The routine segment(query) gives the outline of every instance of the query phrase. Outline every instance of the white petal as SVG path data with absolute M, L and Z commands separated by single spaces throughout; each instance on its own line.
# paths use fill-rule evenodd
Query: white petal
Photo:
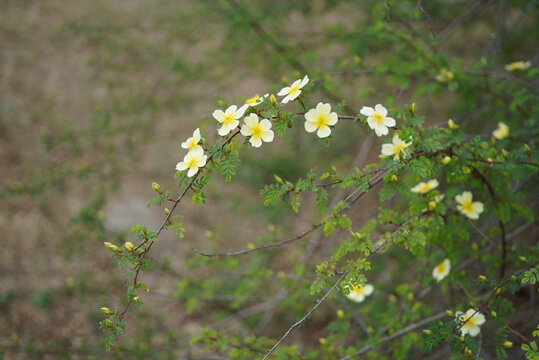
M 218 121 L 220 121 L 224 115 L 224 112 L 221 110 L 215 110 L 212 114 L 213 117 Z
M 225 125 L 224 125 L 218 130 L 218 134 L 221 136 L 225 136 L 228 135 L 228 134 L 231 130 Z
M 468 329 L 468 334 L 472 337 L 474 337 L 478 335 L 480 331 L 480 327 L 478 326 L 469 326 Z
M 274 132 L 271 130 L 264 130 L 261 136 L 262 140 L 266 142 L 270 142 L 273 141 L 274 137 Z
M 198 172 L 198 167 L 191 167 L 188 172 L 187 175 L 188 177 L 192 177 L 194 175 Z
M 336 124 L 338 121 L 338 117 L 337 113 L 333 112 L 329 114 L 328 118 L 328 122 L 327 124 L 332 126 Z
M 261 141 L 260 137 L 254 137 L 254 136 L 249 139 L 251 140 L 249 140 L 253 147 L 260 147 L 262 144 L 262 139 Z
M 193 138 L 196 140 L 197 144 L 200 140 L 201 139 L 200 130 L 198 127 L 193 133 Z
M 290 90 L 290 87 L 285 87 L 281 89 L 277 94 L 279 96 L 284 96 L 288 94 Z
M 305 75 L 305 77 L 301 80 L 300 87 L 301 88 L 305 86 L 309 81 L 309 79 L 307 75 Z
M 188 144 L 190 137 L 189 139 L 181 144 L 181 148 L 186 149 L 188 149 Z
M 360 111 L 360 115 L 361 114 L 365 116 L 372 116 L 374 113 L 375 112 L 373 108 L 372 107 L 368 107 L 364 106 Z
M 315 124 L 314 122 L 306 121 L 304 125 L 306 131 L 311 133 L 317 130 L 318 128 Z
M 240 132 L 243 136 L 251 136 L 253 133 L 252 128 L 245 124 L 245 125 L 242 126 Z
M 241 107 L 236 111 L 235 112 L 234 117 L 235 119 L 239 119 L 243 116 L 245 112 L 249 107 L 249 105 L 247 104 Z
M 270 121 L 267 119 L 263 119 L 260 121 L 260 125 L 262 129 L 262 130 L 266 131 L 271 129 L 272 125 Z
M 386 156 L 390 156 L 395 155 L 394 150 L 394 146 L 391 144 L 383 144 L 382 147 L 382 154 Z
M 300 85 L 302 80 L 301 79 L 297 79 L 299 80 L 294 81 L 291 86 L 292 87 L 296 87 L 294 86 Z
M 331 112 L 331 106 L 329 103 L 325 104 L 319 102 L 316 108 L 319 112 L 323 113 L 328 114 Z
M 253 127 L 254 125 L 258 124 L 258 115 L 253 113 L 246 117 L 245 117 L 244 121 L 249 127 Z
M 385 126 L 390 127 L 394 127 L 396 124 L 396 120 L 390 117 L 385 117 L 383 123 Z
M 383 136 L 388 134 L 388 128 L 383 125 L 380 124 L 376 124 L 374 128 L 375 132 L 377 136 Z
M 300 90 L 298 90 L 295 94 L 291 95 L 290 93 L 287 97 L 289 97 L 289 101 L 291 101 L 295 99 L 300 95 L 302 91 Z
M 364 287 L 364 293 L 365 295 L 369 295 L 372 294 L 373 290 L 373 285 L 369 284 L 366 284 Z
M 232 105 L 226 109 L 225 112 L 227 114 L 236 112 L 237 108 L 237 106 L 236 105 Z
M 324 125 L 320 126 L 317 132 L 317 134 L 320 138 L 324 138 L 329 136 L 331 134 L 331 130 L 327 125 Z
M 318 114 L 317 110 L 315 109 L 311 109 L 304 115 L 307 120 L 311 122 L 314 122 Z
M 377 104 L 375 107 L 375 111 L 379 113 L 385 117 L 387 114 L 387 109 L 383 106 L 381 104 Z
M 283 98 L 281 102 L 284 104 L 288 103 L 292 98 L 290 94 L 287 95 L 287 96 Z
M 207 155 L 204 155 L 200 157 L 197 163 L 198 168 L 199 167 L 201 167 L 205 166 L 205 165 L 207 161 Z
M 185 163 L 186 162 L 178 162 L 176 166 L 176 170 L 181 171 L 183 171 L 187 169 L 187 167 Z

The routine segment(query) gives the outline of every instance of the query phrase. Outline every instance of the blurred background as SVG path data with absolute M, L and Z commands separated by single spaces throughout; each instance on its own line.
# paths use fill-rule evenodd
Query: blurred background
M 417 111 L 428 118 L 427 124 L 445 123 L 450 116 L 476 133 L 490 133 L 496 126 L 487 116 L 435 81 L 436 71 L 410 70 L 410 77 L 398 78 L 391 75 L 392 66 L 398 66 L 401 49 L 387 45 L 372 31 L 374 23 L 387 21 L 385 1 L 310 0 L 306 1 L 120 1 L 0 0 L 0 227 L 2 235 L 0 257 L 0 358 L 86 359 L 107 356 L 119 358 L 190 358 L 189 338 L 206 325 L 222 324 L 235 329 L 248 315 L 233 312 L 268 300 L 269 294 L 244 299 L 239 285 L 232 294 L 214 293 L 215 286 L 199 289 L 185 301 L 192 274 L 218 282 L 238 282 L 256 274 L 220 273 L 221 266 L 193 256 L 192 248 L 229 250 L 243 247 L 250 243 L 283 239 L 302 231 L 321 218 L 313 207 L 314 199 L 308 197 L 297 216 L 287 206 L 265 208 L 259 190 L 277 175 L 285 179 L 297 179 L 313 167 L 325 171 L 332 162 L 343 173 L 377 160 L 381 144 L 356 123 L 343 121 L 336 127 L 330 148 L 296 125 L 285 137 L 263 146 L 261 151 L 244 150 L 240 167 L 231 184 L 215 173 L 205 206 L 194 207 L 185 201 L 179 213 L 184 216 L 185 238 L 179 239 L 166 230 L 151 255 L 158 265 L 142 275 L 151 288 L 144 311 L 129 311 L 127 331 L 111 355 L 104 352 L 98 323 L 103 317 L 98 308 L 115 304 L 123 297 L 123 273 L 115 268 L 102 242 L 120 243 L 132 238 L 129 229 L 139 222 L 155 230 L 164 217 L 162 208 L 146 206 L 153 196 L 152 181 L 177 192 L 173 167 L 184 157 L 180 144 L 199 126 L 211 144 L 218 139 L 211 113 L 218 108 L 241 103 L 255 94 L 276 93 L 281 87 L 308 73 L 314 90 L 307 99 L 312 107 L 319 101 L 347 104 L 343 114 L 356 115 L 363 106 L 417 104 Z M 434 54 L 453 54 L 462 68 L 486 58 L 502 71 L 503 65 L 515 60 L 537 60 L 537 11 L 532 1 L 436 1 L 417 6 L 417 1 L 398 1 L 388 15 L 397 32 L 404 31 L 426 39 L 436 36 L 439 43 L 429 50 Z M 285 249 L 285 258 L 273 258 L 267 277 L 288 275 L 302 253 L 292 247 Z M 276 323 L 256 317 L 257 331 L 277 338 L 291 319 L 282 315 Z M 358 221 L 367 219 L 376 209 L 378 198 L 372 195 L 354 215 Z M 327 249 L 310 249 L 302 264 L 308 267 L 327 256 Z M 241 268 L 241 262 L 258 260 L 224 259 L 227 269 Z M 295 340 L 308 342 L 318 338 L 315 321 L 310 333 Z M 334 204 L 344 195 L 335 191 L 329 201 Z M 527 228 L 532 239 L 538 233 Z M 211 317 L 203 311 L 212 308 Z

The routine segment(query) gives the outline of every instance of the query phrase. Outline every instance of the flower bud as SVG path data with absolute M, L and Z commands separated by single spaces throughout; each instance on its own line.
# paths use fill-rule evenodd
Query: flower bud
M 427 329 L 423 329 L 425 330 L 422 330 L 424 334 L 425 333 L 427 335 L 433 334 L 432 333 L 432 331 Z
M 164 212 L 166 216 L 167 215 L 170 213 L 170 210 L 167 208 L 164 208 Z
M 124 245 L 124 246 L 127 250 L 131 252 L 134 251 L 134 246 L 132 242 L 126 242 Z
M 217 103 L 218 106 L 221 107 L 226 107 L 226 103 L 222 100 L 218 100 Z
M 447 316 L 450 317 L 454 317 L 454 313 L 450 310 L 445 310 Z
M 391 180 L 391 181 L 396 182 L 398 179 L 396 175 L 392 175 Z
M 486 65 L 487 64 L 487 60 L 486 57 L 482 57 L 481 59 L 481 63 L 482 65 Z
M 467 356 L 471 356 L 472 355 L 472 351 L 467 347 L 465 349 L 465 353 Z
M 342 309 L 338 309 L 336 312 L 336 313 L 339 319 L 340 317 L 341 319 L 345 317 L 345 314 L 343 310 Z
M 455 124 L 453 120 L 451 119 L 448 120 L 448 125 L 449 129 L 454 130 L 458 128 L 459 126 Z
M 140 302 L 140 300 L 138 296 L 136 296 L 131 300 L 136 303 Z
M 359 65 L 361 62 L 362 61 L 360 57 L 356 55 L 353 56 L 353 61 L 357 64 Z
M 445 165 L 449 164 L 450 160 L 451 162 L 451 157 L 449 156 L 445 156 L 441 161 L 443 165 Z
M 319 343 L 322 345 L 326 345 L 328 343 L 327 339 L 321 337 L 320 339 L 319 337 Z
M 511 348 L 513 345 L 514 344 L 510 341 L 505 341 L 503 344 L 504 347 L 507 348 Z
M 108 308 L 106 307 L 101 307 L 100 309 L 103 314 L 108 315 L 112 315 L 115 313 Z
M 524 148 L 526 152 L 526 153 L 529 157 L 530 153 L 531 149 L 530 149 L 529 145 L 525 144 L 524 143 Z
M 487 282 L 487 280 L 486 276 L 483 275 L 479 275 L 479 279 L 483 282 Z
M 274 94 L 271 94 L 269 99 L 270 103 L 273 107 L 277 107 L 277 102 L 276 98 Z
M 119 252 L 121 251 L 119 247 L 109 242 L 104 242 L 105 247 L 110 250 L 114 252 Z
M 436 203 L 435 201 L 430 201 L 428 204 L 428 209 L 431 211 L 435 209 L 437 204 Z
M 503 149 L 502 150 L 502 154 L 505 159 L 507 159 L 508 155 L 508 154 L 507 150 Z
M 408 110 L 410 114 L 410 115 L 414 116 L 416 111 L 416 103 L 414 102 L 409 106 Z
M 496 318 L 497 316 L 497 312 L 493 310 L 490 312 L 490 313 L 493 318 Z
M 112 320 L 108 319 L 105 319 L 104 322 L 105 326 L 106 326 L 111 329 L 114 329 L 115 328 L 113 323 Z
M 155 182 L 152 182 L 152 187 L 154 190 L 155 191 L 159 193 L 161 193 L 161 188 L 159 184 Z
M 284 185 L 284 182 L 282 178 L 275 174 L 274 173 L 274 177 L 277 183 L 282 185 L 283 183 Z

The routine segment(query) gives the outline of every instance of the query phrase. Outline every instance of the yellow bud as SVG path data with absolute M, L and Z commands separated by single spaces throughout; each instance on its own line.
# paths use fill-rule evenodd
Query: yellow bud
M 503 291 L 501 290 L 503 289 L 499 288 L 495 291 L 495 295 L 497 295 L 501 293 Z
M 478 250 L 478 246 L 477 243 L 472 243 L 472 249 L 474 250 Z
M 487 149 L 489 145 L 488 142 L 484 141 L 482 142 L 481 142 L 480 146 L 485 149 Z
M 524 144 L 524 148 L 527 154 L 529 155 L 530 151 L 531 151 L 530 147 L 526 144 Z
M 396 175 L 392 175 L 391 177 L 391 181 L 396 182 L 398 179 Z
M 430 201 L 428 204 L 429 211 L 430 209 L 431 211 L 435 209 L 437 204 L 436 203 L 435 201 Z
M 378 158 L 379 156 L 379 159 L 384 159 L 386 156 L 382 154 L 379 154 Z
M 356 64 L 360 64 L 362 60 L 361 59 L 359 56 L 355 55 L 353 56 L 353 60 Z
M 449 129 L 454 130 L 458 128 L 459 126 L 455 124 L 453 120 L 451 119 L 448 120 L 448 125 Z
M 466 174 L 470 173 L 471 169 L 467 166 L 464 166 L 463 169 L 462 168 L 464 174 Z
M 277 102 L 276 98 L 274 94 L 271 94 L 269 99 L 270 103 L 273 107 L 276 107 L 277 106 Z
M 116 252 L 121 252 L 120 248 L 117 248 L 119 247 L 109 242 L 104 242 L 105 247 L 110 250 Z
M 432 331 L 427 329 L 423 330 L 422 329 L 423 333 L 426 333 L 424 334 L 428 335 L 432 334 Z
M 275 174 L 274 173 L 274 177 L 277 183 L 282 184 L 284 184 L 284 182 L 282 178 Z
M 502 154 L 505 159 L 507 159 L 508 155 L 508 154 L 507 150 L 503 149 L 502 150 Z
M 322 345 L 326 345 L 328 343 L 327 339 L 321 337 L 320 339 L 319 337 L 319 343 Z
M 168 208 L 164 208 L 164 212 L 166 215 L 170 214 L 170 210 Z
M 450 310 L 445 310 L 447 316 L 449 317 L 453 317 L 454 315 L 454 313 Z
M 479 275 L 479 279 L 483 282 L 487 282 L 487 280 L 486 276 L 483 275 Z
M 495 318 L 497 317 L 497 312 L 493 310 L 490 312 L 492 317 Z
M 443 165 L 446 165 L 450 163 L 451 159 L 451 157 L 449 156 L 445 156 L 441 161 Z
M 275 232 L 276 230 L 276 229 L 275 225 L 274 225 L 270 223 L 271 224 L 268 224 L 267 228 L 269 232 Z
M 154 190 L 155 191 L 159 193 L 161 193 L 161 188 L 159 184 L 155 182 L 152 182 L 152 187 Z
M 115 313 L 108 308 L 106 307 L 101 307 L 101 309 L 99 309 L 103 312 L 102 313 L 106 315 L 111 315 Z
M 471 356 L 472 355 L 472 351 L 467 347 L 465 349 L 465 353 L 467 356 Z
M 487 59 L 484 57 L 481 58 L 481 63 L 482 65 L 486 65 L 487 63 Z
M 505 341 L 503 344 L 504 347 L 507 348 L 511 348 L 513 345 L 514 344 L 510 341 Z
M 408 112 L 409 110 L 409 112 L 412 116 L 415 115 L 416 109 L 416 104 L 414 101 L 409 107 Z
M 112 329 L 114 329 L 114 325 L 112 321 L 113 320 L 107 319 L 105 321 L 104 319 L 104 324 L 108 327 Z
M 389 299 L 391 302 L 395 302 L 397 301 L 397 297 L 395 295 L 391 294 L 389 295 Z
M 372 326 L 368 326 L 367 329 L 367 331 L 371 334 L 372 334 L 374 330 Z
M 218 106 L 221 107 L 226 107 L 226 103 L 222 100 L 218 100 L 217 103 Z
M 488 164 L 489 167 L 492 167 L 493 166 L 492 161 L 493 163 L 493 159 L 489 157 L 488 159 L 487 157 L 487 161 L 491 163 Z
M 511 278 L 512 281 L 517 281 L 517 277 L 514 275 L 512 275 Z
M 414 294 L 411 292 L 410 291 L 407 295 L 407 299 L 410 301 L 413 301 L 414 297 Z
M 253 249 L 256 247 L 253 243 L 248 243 L 247 246 L 247 248 L 252 250 Z
M 339 319 L 340 317 L 341 319 L 345 317 L 345 314 L 343 310 L 342 309 L 338 309 L 336 312 L 336 313 Z
M 134 251 L 134 247 L 132 242 L 126 242 L 124 245 L 124 246 L 127 250 L 131 252 Z
M 136 303 L 140 302 L 140 300 L 138 296 L 135 296 L 132 301 Z
M 277 274 L 279 278 L 283 278 L 286 277 L 286 273 L 285 272 L 281 270 L 282 271 L 278 271 Z
M 204 234 L 207 238 L 211 238 L 210 239 L 214 237 L 214 233 L 213 232 L 209 230 L 205 230 L 204 233 Z

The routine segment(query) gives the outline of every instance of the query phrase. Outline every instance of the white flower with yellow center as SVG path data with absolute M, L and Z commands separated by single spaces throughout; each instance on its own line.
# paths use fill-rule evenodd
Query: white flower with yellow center
M 465 314 L 459 311 L 455 312 L 457 322 L 464 325 L 460 326 L 460 331 L 463 336 L 467 334 L 473 337 L 477 336 L 480 331 L 480 326 L 485 323 L 485 316 L 479 312 L 472 308 L 467 310 Z
M 435 79 L 439 82 L 446 82 L 450 81 L 454 79 L 454 74 L 446 68 L 442 68 L 440 71 L 440 73 L 436 75 Z
M 207 155 L 204 155 L 204 152 L 202 148 L 198 149 L 193 150 L 195 151 L 190 151 L 184 158 L 182 162 L 179 162 L 176 166 L 176 170 L 183 171 L 189 169 L 187 176 L 191 177 L 197 173 L 200 168 L 205 166 L 207 159 Z
M 412 141 L 408 143 L 407 143 L 400 139 L 398 135 L 396 134 L 395 134 L 392 140 L 392 144 L 383 144 L 382 147 L 382 155 L 389 156 L 394 156 L 394 159 L 400 159 L 404 154 L 405 148 L 411 145 Z
M 529 61 L 518 61 L 505 65 L 505 69 L 510 72 L 518 70 L 522 71 L 527 69 L 531 66 L 531 62 Z
M 193 133 L 193 136 L 189 138 L 184 142 L 181 145 L 182 148 L 186 149 L 191 152 L 196 150 L 199 149 L 203 150 L 201 146 L 197 144 L 200 142 L 201 138 L 200 131 L 198 127 Z
M 245 105 L 252 107 L 256 106 L 262 103 L 269 95 L 270 94 L 266 94 L 262 96 L 261 96 L 257 94 L 250 98 L 249 98 L 245 101 Z
M 346 297 L 355 302 L 362 302 L 364 301 L 366 296 L 371 295 L 373 291 L 373 287 L 371 284 L 367 284 L 363 286 L 354 286 Z
M 288 87 L 285 87 L 279 91 L 278 96 L 285 96 L 281 102 L 285 104 L 295 99 L 300 95 L 302 91 L 301 90 L 309 81 L 309 79 L 307 75 L 302 79 L 298 79 Z
M 503 122 L 499 122 L 498 124 L 498 128 L 493 131 L 493 135 L 496 139 L 501 140 L 509 135 L 509 127 L 505 124 Z
M 474 220 L 478 219 L 480 214 L 483 212 L 484 208 L 483 203 L 479 202 L 473 202 L 473 197 L 472 193 L 468 191 L 465 191 L 461 194 L 456 196 L 455 199 L 457 203 L 457 209 L 463 214 L 469 218 Z
M 249 141 L 253 147 L 259 147 L 262 145 L 262 141 L 267 142 L 273 141 L 274 137 L 274 133 L 271 129 L 271 122 L 267 119 L 262 119 L 259 123 L 259 119 L 257 114 L 252 113 L 244 119 L 245 123 L 241 129 L 241 134 L 245 136 L 250 136 Z
M 396 124 L 395 118 L 387 117 L 387 109 L 383 106 L 381 104 L 377 104 L 374 108 L 364 106 L 360 111 L 361 115 L 367 116 L 367 121 L 370 128 L 374 130 L 377 136 L 382 136 L 388 134 L 388 127 L 394 127 Z
M 432 272 L 432 275 L 434 279 L 438 282 L 445 278 L 449 273 L 451 268 L 450 261 L 449 259 L 445 259 L 444 261 L 435 266 Z
M 426 182 L 421 182 L 412 188 L 411 191 L 415 193 L 419 193 L 424 194 L 435 188 L 439 186 L 439 183 L 437 179 L 433 179 Z
M 319 102 L 315 108 L 309 110 L 305 115 L 306 120 L 304 125 L 307 132 L 312 132 L 317 131 L 317 135 L 321 138 L 327 137 L 331 134 L 331 130 L 329 126 L 332 126 L 336 124 L 338 120 L 338 116 L 336 112 L 331 112 L 331 108 L 330 104 L 324 104 Z
M 239 119 L 242 117 L 249 106 L 248 105 L 244 105 L 238 109 L 236 105 L 232 105 L 223 112 L 222 110 L 215 110 L 212 115 L 218 122 L 222 124 L 221 128 L 217 131 L 220 136 L 226 136 L 234 129 L 239 125 Z

